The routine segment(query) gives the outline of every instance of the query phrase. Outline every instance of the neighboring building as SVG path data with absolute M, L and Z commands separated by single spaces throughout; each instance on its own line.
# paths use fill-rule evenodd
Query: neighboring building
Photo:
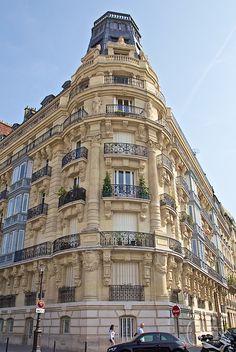
M 39 267 L 44 264 L 43 288 L 46 310 L 42 318 L 42 344 L 52 346 L 55 339 L 57 348 L 83 352 L 86 340 L 90 351 L 103 351 L 108 344 L 108 328 L 113 323 L 118 334 L 116 341 L 131 339 L 140 321 L 145 322 L 145 331 L 154 330 L 176 332 L 176 321 L 171 315 L 171 307 L 177 303 L 181 306 L 180 333 L 192 341 L 203 332 L 217 332 L 227 325 L 236 325 L 235 244 L 236 227 L 233 219 L 220 203 L 165 100 L 161 92 L 158 79 L 142 50 L 139 30 L 130 15 L 108 12 L 94 23 L 88 51 L 71 81 L 66 81 L 59 96 L 50 95 L 43 99 L 41 110 L 26 108 L 24 122 L 0 143 L 1 162 L 0 169 L 0 209 L 3 224 L 0 263 L 0 341 L 10 336 L 10 342 L 32 344 L 32 333 L 36 318 L 35 305 L 39 288 Z
M 12 132 L 12 126 L 3 121 L 0 120 L 0 142 L 3 139 Z

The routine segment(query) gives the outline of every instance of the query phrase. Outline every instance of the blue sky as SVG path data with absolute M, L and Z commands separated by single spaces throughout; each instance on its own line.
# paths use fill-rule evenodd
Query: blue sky
M 87 49 L 93 22 L 108 10 L 130 13 L 140 29 L 143 48 L 159 78 L 162 90 L 166 97 L 167 103 L 171 108 L 191 146 L 198 151 L 197 157 L 213 187 L 218 198 L 231 213 L 236 218 L 236 206 L 234 185 L 236 169 L 235 161 L 236 147 L 235 129 L 236 103 L 236 0 L 139 0 L 86 0 L 39 0 L 2 0 L 0 16 L 0 119 L 10 123 L 22 122 L 24 109 L 27 105 L 38 108 L 45 95 L 60 93 L 61 86 L 76 70 Z

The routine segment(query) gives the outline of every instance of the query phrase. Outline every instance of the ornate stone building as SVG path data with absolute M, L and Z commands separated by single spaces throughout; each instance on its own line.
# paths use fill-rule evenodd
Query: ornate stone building
M 39 111 L 27 107 L 22 124 L 0 142 L 1 163 L 0 174 L 1 251 L 0 262 L 0 341 L 9 336 L 11 342 L 32 344 L 32 333 L 36 318 L 35 307 L 39 289 L 39 267 L 44 264 L 43 289 L 46 310 L 42 317 L 42 344 L 52 346 L 55 340 L 58 348 L 74 351 L 83 351 L 86 340 L 90 351 L 100 351 L 107 347 L 108 328 L 113 323 L 118 336 L 116 340 L 120 341 L 132 338 L 140 321 L 145 322 L 145 330 L 163 330 L 176 333 L 176 322 L 171 313 L 171 307 L 177 303 L 182 308 L 179 323 L 180 333 L 192 341 L 203 332 L 216 332 L 228 325 L 236 325 L 235 278 L 235 222 L 218 200 L 161 92 L 158 79 L 141 47 L 139 30 L 130 15 L 108 12 L 94 23 L 88 50 L 80 66 L 70 81 L 65 82 L 58 96 L 49 95 L 42 102 Z

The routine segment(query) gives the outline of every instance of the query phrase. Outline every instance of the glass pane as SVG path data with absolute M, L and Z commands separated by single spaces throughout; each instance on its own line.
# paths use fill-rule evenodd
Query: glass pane
M 122 185 L 124 184 L 124 172 L 123 171 L 119 171 L 119 184 Z
M 24 178 L 26 174 L 26 163 L 24 163 L 20 166 L 20 170 L 19 179 L 20 179 Z

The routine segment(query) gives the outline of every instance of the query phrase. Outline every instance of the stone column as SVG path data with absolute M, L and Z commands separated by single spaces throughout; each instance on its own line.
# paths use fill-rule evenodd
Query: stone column
M 98 275 L 99 257 L 99 253 L 95 251 L 86 251 L 82 253 L 83 267 L 83 299 L 86 300 L 96 300 L 97 298 L 98 282 Z
M 92 137 L 91 143 L 91 147 L 89 153 L 90 162 L 89 179 L 89 183 L 88 181 L 89 186 L 87 200 L 88 209 L 87 212 L 87 229 L 90 230 L 99 229 L 99 206 L 100 196 L 99 198 L 100 192 L 99 184 L 100 164 L 99 158 L 100 156 L 100 135 Z
M 166 254 L 156 253 L 154 257 L 155 281 L 154 279 L 154 281 L 156 285 L 155 290 L 156 288 L 156 300 L 163 301 L 168 301 L 169 297 L 167 287 L 167 282 L 166 278 L 167 274 L 167 261 L 168 255 Z
M 157 145 L 154 141 L 149 141 L 149 161 L 148 165 L 149 169 L 149 187 L 151 195 L 150 210 L 150 228 L 151 232 L 157 233 L 160 232 L 161 228 L 160 204 L 159 196 L 158 183 L 158 175 L 157 166 L 156 155 Z

